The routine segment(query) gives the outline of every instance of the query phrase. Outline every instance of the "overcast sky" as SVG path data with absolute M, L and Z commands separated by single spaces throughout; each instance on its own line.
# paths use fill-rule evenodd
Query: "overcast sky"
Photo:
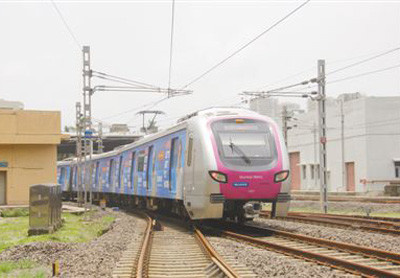
M 400 46 L 400 1 L 321 1 L 313 0 L 288 19 L 220 67 L 188 88 L 194 91 L 193 95 L 169 99 L 151 108 L 165 111 L 166 115 L 160 118 L 160 124 L 166 126 L 178 117 L 202 108 L 215 105 L 233 105 L 240 101 L 239 93 L 243 91 L 287 85 L 316 76 L 317 59 L 326 59 L 328 72 L 393 48 Z M 62 111 L 62 125 L 73 125 L 75 116 L 75 102 L 82 100 L 81 51 L 69 34 L 50 1 L 0 1 L 0 98 L 22 101 L 27 109 L 58 110 Z M 171 12 L 171 1 L 55 1 L 81 45 L 91 45 L 92 69 L 152 84 L 167 88 L 169 59 Z M 304 1 L 177 1 L 175 5 L 175 25 L 172 73 L 172 87 L 180 88 L 253 38 Z M 164 97 L 155 93 L 123 93 L 97 92 L 93 97 L 93 117 L 107 123 L 127 123 L 131 126 L 139 126 L 141 121 L 135 114 L 142 105 L 150 103 Z M 390 70 L 346 81 L 327 85 L 327 96 L 335 96 L 344 92 L 358 92 L 379 96 L 400 96 L 400 68 Z M 329 76 L 328 81 L 400 64 L 400 50 L 373 61 Z M 94 84 L 105 84 L 100 80 Z

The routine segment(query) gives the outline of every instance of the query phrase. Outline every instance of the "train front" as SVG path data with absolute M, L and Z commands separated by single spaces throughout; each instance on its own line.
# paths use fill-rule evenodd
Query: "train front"
M 237 117 L 233 118 L 215 119 L 208 123 L 216 165 L 216 169 L 210 170 L 209 175 L 215 182 L 219 183 L 220 191 L 224 199 L 224 217 L 242 221 L 252 219 L 260 211 L 262 202 L 272 203 L 272 212 L 282 216 L 287 213 L 290 197 L 289 192 L 290 188 L 289 181 L 289 161 L 283 138 L 276 123 L 266 117 Z

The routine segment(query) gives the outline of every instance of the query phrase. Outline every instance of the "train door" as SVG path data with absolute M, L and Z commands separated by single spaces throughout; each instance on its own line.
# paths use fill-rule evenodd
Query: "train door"
M 135 152 L 133 152 L 131 153 L 131 157 L 130 174 L 129 181 L 128 185 L 132 193 L 135 189 L 135 165 L 136 165 L 135 161 L 136 157 L 135 156 Z
M 170 164 L 169 171 L 169 191 L 172 192 L 176 192 L 177 178 L 178 155 L 179 147 L 179 138 L 177 137 L 172 139 L 171 144 Z
M 194 179 L 195 159 L 194 142 L 194 138 L 193 133 L 189 133 L 188 136 L 187 153 L 186 158 L 187 156 L 186 163 L 186 169 L 184 177 L 184 191 L 183 189 L 184 198 L 185 200 L 186 195 L 191 193 L 193 189 L 194 185 Z
M 5 205 L 6 201 L 6 172 L 4 171 L 0 171 L 0 205 Z
M 147 192 L 150 192 L 152 189 L 152 178 L 153 160 L 153 154 L 154 150 L 153 146 L 150 146 L 148 150 L 148 155 L 147 162 L 148 160 L 146 171 L 146 186 Z

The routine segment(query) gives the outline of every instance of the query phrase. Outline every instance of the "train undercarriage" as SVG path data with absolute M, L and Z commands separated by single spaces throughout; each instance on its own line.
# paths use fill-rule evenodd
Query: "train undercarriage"
M 103 200 L 108 207 L 119 207 L 127 209 L 132 208 L 137 208 L 160 211 L 174 214 L 186 219 L 190 218 L 182 200 L 176 200 L 160 198 L 155 198 L 143 196 L 136 196 L 113 193 L 105 193 L 93 192 L 92 199 L 94 204 L 100 205 L 100 201 Z M 262 208 L 262 203 L 272 203 L 271 217 L 280 216 L 285 216 L 287 212 L 290 198 L 290 195 L 286 194 L 279 194 L 278 198 L 274 200 L 225 200 L 222 218 L 237 222 L 242 222 L 251 221 L 258 216 Z M 67 201 L 78 201 L 78 197 L 77 192 L 73 192 L 63 192 L 63 199 Z M 89 196 L 87 196 L 87 202 L 89 202 Z M 81 198 L 82 202 L 84 202 L 84 197 Z

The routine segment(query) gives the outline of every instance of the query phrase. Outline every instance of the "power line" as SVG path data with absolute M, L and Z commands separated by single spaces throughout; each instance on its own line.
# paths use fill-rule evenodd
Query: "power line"
M 113 75 L 108 74 L 101 72 L 96 71 L 92 71 L 93 74 L 97 77 L 105 79 L 114 79 L 110 81 L 112 81 L 119 82 L 125 84 L 129 83 L 130 85 L 147 87 L 152 88 L 156 88 L 158 89 L 159 87 L 146 83 L 133 80 L 126 78 L 120 77 Z M 125 83 L 126 82 L 128 83 Z
M 55 0 L 50 0 L 58 15 L 69 33 L 73 39 L 76 45 L 77 45 L 80 51 L 82 49 L 82 47 L 77 38 L 74 34 L 72 30 L 69 26 L 67 22 L 59 9 L 54 1 Z
M 325 83 L 329 84 L 335 83 L 343 81 L 360 77 L 367 75 L 373 74 L 385 71 L 396 68 L 400 67 L 400 64 L 396 64 L 398 65 L 391 66 L 389 67 L 376 70 L 363 73 L 356 75 L 351 76 L 343 78 L 330 81 L 329 81 Z
M 389 50 L 387 50 L 383 52 L 374 52 L 369 54 L 359 55 L 354 57 L 336 60 L 333 61 L 328 63 L 330 65 L 341 63 L 353 60 L 360 58 L 363 58 L 371 55 L 375 55 L 372 57 L 370 57 L 360 61 L 335 70 L 326 74 L 326 75 L 335 73 L 348 68 L 367 62 L 373 60 L 377 58 L 391 53 L 395 51 L 400 50 L 400 47 L 396 47 Z M 290 75 L 286 77 L 270 83 L 260 87 L 255 90 L 260 90 L 275 85 L 292 78 L 306 73 L 311 71 L 311 70 L 315 68 L 314 66 L 306 69 L 300 72 L 295 73 Z
M 165 98 L 162 98 L 162 99 L 155 101 L 153 101 L 143 105 L 135 107 L 136 108 L 131 109 L 115 114 L 110 115 L 101 119 L 102 120 L 113 118 L 126 114 L 132 112 L 136 111 L 140 109 L 148 106 L 154 104 L 152 103 L 156 103 L 160 101 Z
M 362 60 L 351 64 L 335 70 L 327 73 L 326 75 L 332 74 L 358 65 L 365 63 L 383 56 L 387 55 L 396 51 L 400 50 L 400 47 L 395 47 L 397 48 L 394 48 L 379 54 L 369 58 L 365 59 Z
M 170 52 L 169 69 L 168 85 L 168 89 L 170 88 L 171 84 L 172 65 L 173 51 L 173 47 L 174 29 L 174 24 L 175 6 L 175 0 L 172 0 L 172 10 L 171 27 L 170 44 Z
M 195 78 L 184 86 L 183 85 L 182 89 L 186 88 L 199 80 L 220 66 L 245 49 L 246 48 L 253 43 L 280 24 L 303 7 L 309 2 L 312 0 L 307 0 L 304 2 L 289 13 L 285 16 L 276 22 L 271 26 L 251 40 L 241 47 L 225 58 L 221 61 L 216 64 L 199 76 Z

